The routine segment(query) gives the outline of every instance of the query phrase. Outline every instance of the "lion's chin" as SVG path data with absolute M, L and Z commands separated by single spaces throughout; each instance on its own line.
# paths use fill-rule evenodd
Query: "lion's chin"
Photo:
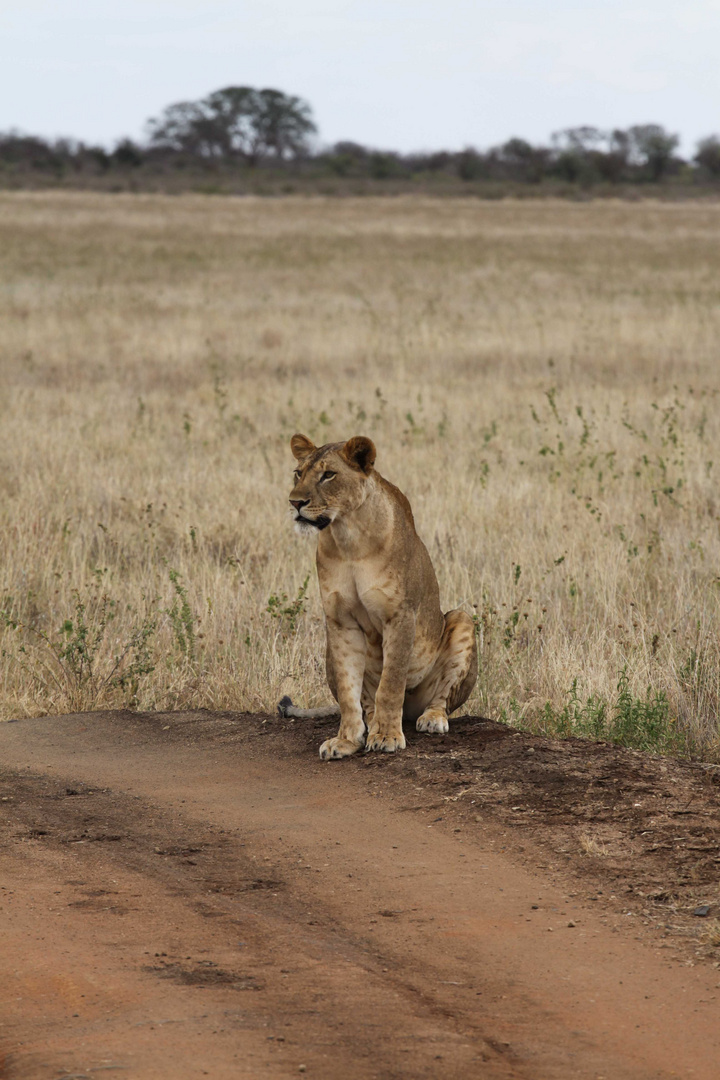
M 331 524 L 331 518 L 322 515 L 312 521 L 299 515 L 294 520 L 295 532 L 299 535 L 307 536 L 324 529 Z
M 294 518 L 294 530 L 297 536 L 307 537 L 316 532 L 316 530 L 312 523 L 306 520 L 299 518 Z

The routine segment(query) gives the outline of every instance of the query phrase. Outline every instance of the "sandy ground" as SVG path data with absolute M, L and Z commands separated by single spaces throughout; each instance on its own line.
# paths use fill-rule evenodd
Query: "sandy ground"
M 361 1078 L 428 1077 L 616 1080 L 671 1077 L 716 1080 L 720 1073 L 720 944 L 715 944 L 720 908 L 720 771 L 574 740 L 561 743 L 523 735 L 475 717 L 456 719 L 447 737 L 411 735 L 406 752 L 323 764 L 315 755 L 328 727 L 244 714 L 163 714 L 97 713 L 0 724 L 0 905 L 2 909 L 0 1078 L 31 1080 L 284 1077 Z

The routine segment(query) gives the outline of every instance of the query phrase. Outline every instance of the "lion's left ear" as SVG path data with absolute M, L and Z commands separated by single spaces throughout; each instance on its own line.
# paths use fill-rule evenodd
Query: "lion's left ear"
M 310 455 L 316 448 L 313 442 L 307 436 L 297 433 L 291 437 L 290 445 L 293 455 L 298 461 L 302 461 Z
M 350 465 L 359 469 L 366 474 L 370 473 L 376 458 L 376 449 L 373 441 L 364 436 L 355 436 L 346 442 L 340 452 Z

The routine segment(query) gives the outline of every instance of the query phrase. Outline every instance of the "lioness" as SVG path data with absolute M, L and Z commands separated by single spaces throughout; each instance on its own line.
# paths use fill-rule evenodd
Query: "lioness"
M 326 667 L 328 685 L 339 706 L 340 724 L 337 736 L 326 740 L 319 749 L 322 759 L 343 758 L 361 749 L 393 752 L 406 746 L 401 722 L 415 720 L 417 731 L 448 732 L 448 716 L 466 701 L 477 679 L 477 654 L 473 622 L 468 614 L 458 608 L 442 615 L 438 584 L 427 549 L 416 533 L 412 511 L 405 495 L 373 469 L 377 450 L 370 438 L 359 436 L 317 448 L 307 436 L 294 434 L 290 446 L 298 465 L 290 501 L 298 531 L 318 533 L 317 568 L 327 634 Z M 279 704 L 283 715 L 307 716 L 329 711 L 295 710 L 287 697 Z

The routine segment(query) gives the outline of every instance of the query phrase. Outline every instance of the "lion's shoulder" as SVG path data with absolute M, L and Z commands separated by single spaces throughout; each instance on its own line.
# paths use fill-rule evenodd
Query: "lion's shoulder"
M 376 472 L 377 479 L 390 498 L 401 506 L 404 512 L 412 518 L 413 516 L 412 509 L 408 497 L 393 483 Z

